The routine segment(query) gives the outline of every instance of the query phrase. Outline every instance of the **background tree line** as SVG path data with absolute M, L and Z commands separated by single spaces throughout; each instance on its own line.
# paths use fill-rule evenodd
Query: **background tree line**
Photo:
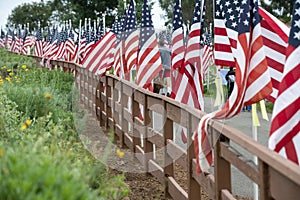
M 124 12 L 124 1 L 122 0 L 114 1 L 116 0 L 50 0 L 46 1 L 42 0 L 40 2 L 26 3 L 20 5 L 14 8 L 8 18 L 8 23 L 6 26 L 10 27 L 14 24 L 25 24 L 30 23 L 30 30 L 37 28 L 39 22 L 41 23 L 41 27 L 45 27 L 49 24 L 55 24 L 64 23 L 65 21 L 72 20 L 73 26 L 78 27 L 80 19 L 90 18 L 93 19 L 102 19 L 102 14 L 106 13 L 106 25 L 109 26 L 114 22 L 114 13 L 117 13 L 120 19 Z M 284 22 L 290 23 L 294 0 L 261 0 L 261 5 L 267 10 Z M 185 24 L 190 24 L 192 21 L 194 5 L 195 5 L 195 0 L 182 0 L 183 19 Z M 161 7 L 166 13 L 166 17 L 167 21 L 165 25 L 172 26 L 173 10 L 174 0 L 158 0 Z M 213 23 L 213 5 L 211 0 L 206 0 L 206 26 L 208 27 L 210 23 Z M 138 23 L 141 19 L 141 12 L 143 0 L 135 0 L 136 4 L 137 17 Z M 126 4 L 127 6 L 131 0 L 126 0 Z M 153 4 L 154 0 L 150 0 L 151 7 Z

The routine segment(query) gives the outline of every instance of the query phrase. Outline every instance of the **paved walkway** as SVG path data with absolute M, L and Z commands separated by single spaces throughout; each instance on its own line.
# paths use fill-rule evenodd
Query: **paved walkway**
M 253 197 L 254 192 L 253 189 L 253 185 L 247 177 L 241 173 L 234 167 L 232 167 L 232 171 L 233 193 L 240 196 Z M 252 138 L 253 127 L 252 126 L 252 112 L 241 112 L 239 115 L 227 120 L 223 120 L 223 122 L 241 131 L 247 135 Z M 268 142 L 268 137 L 270 128 L 271 114 L 268 113 L 269 121 L 262 119 L 261 111 L 258 111 L 258 115 L 261 126 L 257 127 L 257 134 L 258 138 L 257 140 L 261 145 L 267 146 Z M 232 147 L 244 156 L 246 160 L 253 164 L 253 156 L 237 145 L 231 142 Z M 218 109 L 212 105 L 214 105 L 214 100 L 209 98 L 205 98 L 205 108 L 206 112 L 210 112 Z

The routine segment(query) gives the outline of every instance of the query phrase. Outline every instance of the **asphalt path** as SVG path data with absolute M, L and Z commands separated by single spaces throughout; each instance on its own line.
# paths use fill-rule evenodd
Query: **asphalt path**
M 232 172 L 232 191 L 234 195 L 238 195 L 240 196 L 254 198 L 254 188 L 253 184 L 248 177 L 244 175 L 238 170 L 233 166 L 231 170 Z M 252 112 L 245 111 L 247 112 L 241 112 L 239 115 L 232 118 L 231 119 L 221 120 L 221 122 L 237 129 L 244 133 L 246 135 L 252 138 L 253 136 L 252 116 Z M 260 125 L 257 129 L 257 140 L 261 145 L 267 146 L 270 127 L 271 114 L 268 115 L 269 121 L 262 119 L 261 111 L 258 111 L 258 116 Z M 254 165 L 253 159 L 253 155 L 248 152 L 236 144 L 232 142 L 230 143 L 234 150 L 238 151 L 250 165 Z M 217 110 L 218 108 L 214 106 L 214 99 L 209 98 L 205 98 L 205 112 L 208 113 Z M 161 131 L 163 123 L 162 120 L 162 116 L 158 114 L 154 113 L 153 120 L 154 118 L 154 126 L 157 131 Z M 186 149 L 186 145 L 181 141 L 180 132 L 178 128 L 174 125 L 174 141 L 182 147 Z M 210 170 L 213 174 L 213 166 Z

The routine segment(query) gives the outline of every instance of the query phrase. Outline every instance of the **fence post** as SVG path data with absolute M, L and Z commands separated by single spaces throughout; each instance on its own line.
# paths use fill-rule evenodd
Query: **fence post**
M 107 128 L 107 99 L 106 94 L 107 86 L 106 76 L 102 76 L 100 79 L 100 126 L 105 128 L 106 130 Z
M 192 117 L 190 113 L 188 113 L 188 117 L 187 136 L 187 156 L 188 164 L 187 162 L 188 168 L 188 199 L 191 200 L 200 200 L 201 198 L 201 187 L 193 177 L 193 160 L 195 157 L 194 145 L 194 141 L 192 139 L 193 132 L 192 129 Z
M 146 95 L 145 97 L 144 114 L 144 121 L 145 137 L 143 138 L 144 146 L 143 148 L 145 156 L 144 159 L 145 166 L 145 170 L 148 174 L 149 172 L 148 163 L 150 159 L 153 159 L 153 144 L 148 139 L 148 127 L 152 127 L 152 121 L 150 117 L 150 111 L 148 107 L 148 99 Z
M 173 159 L 168 155 L 167 150 L 168 140 L 173 140 L 173 121 L 167 117 L 167 103 L 168 102 L 164 101 L 164 109 L 163 120 L 165 120 L 165 122 L 163 126 L 163 130 L 164 146 L 164 171 L 165 181 L 164 190 L 165 198 L 170 198 L 171 196 L 168 191 L 169 187 L 168 186 L 168 178 L 169 176 L 174 177 L 174 170 Z
M 261 200 L 264 200 L 271 199 L 271 197 L 269 185 L 269 166 L 261 160 L 259 158 L 258 164 L 260 177 L 261 182 L 259 184 L 258 182 L 259 188 L 260 196 L 259 196 Z
M 131 137 L 132 135 L 133 145 L 133 151 L 136 152 L 136 145 L 140 144 L 140 137 L 138 132 L 137 134 L 137 130 L 136 132 L 134 128 L 136 121 L 135 122 L 135 117 L 137 117 L 138 118 L 141 112 L 144 112 L 140 110 L 140 105 L 135 99 L 135 92 L 133 92 L 131 97 L 132 103 L 132 120 L 133 124 L 132 129 L 132 133 Z M 136 155 L 134 154 L 133 154 L 134 156 Z
M 222 189 L 227 189 L 230 193 L 231 191 L 231 168 L 230 163 L 223 158 L 221 156 L 221 143 L 225 144 L 229 142 L 230 141 L 222 142 L 220 140 L 219 133 L 213 129 L 208 129 L 212 132 L 208 134 L 215 134 L 213 135 L 214 137 L 212 138 L 216 138 L 216 144 L 214 150 L 214 170 L 215 182 L 216 198 L 217 200 L 221 199 L 221 195 Z

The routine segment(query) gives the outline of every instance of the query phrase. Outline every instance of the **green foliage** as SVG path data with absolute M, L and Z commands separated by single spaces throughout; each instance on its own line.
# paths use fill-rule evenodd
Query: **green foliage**
M 192 23 L 194 7 L 196 1 L 194 0 L 183 0 L 185 1 L 181 1 L 182 6 L 183 22 L 183 23 L 187 25 L 188 23 L 190 24 Z M 174 5 L 174 1 L 172 0 L 159 0 L 159 3 L 161 7 L 167 14 L 167 24 L 172 24 L 173 15 Z M 213 22 L 213 3 L 209 2 L 211 1 L 206 0 L 206 17 L 205 19 L 206 27 L 209 27 L 209 24 Z
M 291 16 L 292 14 L 294 1 L 292 0 L 272 0 L 264 1 L 265 0 L 261 1 L 261 6 L 285 23 L 290 24 L 291 20 Z
M 46 26 L 52 14 L 52 11 L 49 4 L 42 1 L 40 2 L 24 3 L 14 8 L 8 18 L 8 22 L 6 26 L 15 24 L 17 25 L 21 24 L 20 25 L 29 23 L 30 25 L 30 30 L 34 30 L 33 29 L 38 27 L 38 22 L 40 22 L 42 27 Z
M 69 74 L 58 71 L 50 71 L 43 69 L 38 69 L 29 64 L 28 67 L 10 68 L 11 64 L 8 63 L 5 70 L 9 69 L 14 69 L 14 73 L 18 74 L 18 83 L 13 76 L 10 81 L 4 79 L 0 87 L 0 192 L 0 199 L 97 199 L 121 199 L 128 194 L 128 190 L 123 180 L 125 176 L 115 176 L 109 173 L 109 169 L 103 164 L 97 161 L 86 151 L 79 138 L 78 132 L 76 129 L 75 122 L 84 123 L 85 115 L 74 102 L 78 103 L 78 97 L 73 97 L 79 92 L 73 89 L 73 77 Z M 21 56 L 19 61 L 17 56 L 0 51 L 4 55 L 3 59 L 10 55 L 14 58 L 14 62 L 23 67 Z M 42 114 L 37 115 L 39 107 L 46 109 Z M 45 98 L 45 92 L 51 93 L 51 98 Z

